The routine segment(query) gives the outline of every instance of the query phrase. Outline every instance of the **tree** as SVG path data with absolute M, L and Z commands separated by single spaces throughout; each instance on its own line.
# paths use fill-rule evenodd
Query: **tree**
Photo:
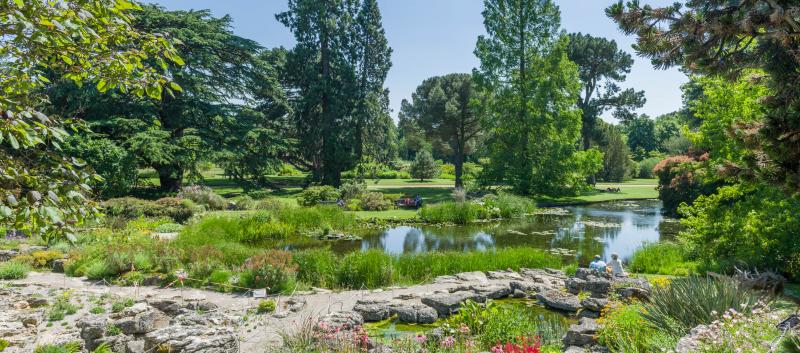
M 426 179 L 431 179 L 439 175 L 439 167 L 429 151 L 424 150 L 419 152 L 410 167 L 410 173 L 413 178 L 423 181 Z
M 740 168 L 769 182 L 782 186 L 795 193 L 800 192 L 800 91 L 797 84 L 800 79 L 800 24 L 797 17 L 800 5 L 792 0 L 758 1 L 697 0 L 661 8 L 640 5 L 639 1 L 619 2 L 606 10 L 608 16 L 614 19 L 625 33 L 637 35 L 637 43 L 634 47 L 639 54 L 650 58 L 654 66 L 664 68 L 679 65 L 692 74 L 722 75 L 732 80 L 751 69 L 763 70 L 767 75 L 763 78 L 771 92 L 765 98 L 765 118 L 757 123 L 735 127 L 757 158 L 750 158 Z
M 455 169 L 455 187 L 463 187 L 462 173 L 466 155 L 473 149 L 472 145 L 479 136 L 482 131 L 481 121 L 473 106 L 476 98 L 471 74 L 452 74 L 444 76 L 434 77 L 427 79 L 418 87 L 412 96 L 413 102 L 406 113 L 425 133 L 432 140 L 442 141 L 442 149 L 441 154 L 452 156 Z
M 81 131 L 85 128 L 75 118 L 46 113 L 47 97 L 41 90 L 49 83 L 52 71 L 61 73 L 58 78 L 93 86 L 101 92 L 118 89 L 140 96 L 161 97 L 162 93 L 180 89 L 179 85 L 163 88 L 169 80 L 156 68 L 169 62 L 180 64 L 180 59 L 166 37 L 137 31 L 131 25 L 131 13 L 138 8 L 137 4 L 124 0 L 73 0 L 56 2 L 36 1 L 1 1 L 0 8 L 3 23 L 0 27 L 0 56 L 4 58 L 0 70 L 0 82 L 3 89 L 0 95 L 0 163 L 0 225 L 41 236 L 50 242 L 63 235 L 72 240 L 73 227 L 98 214 L 97 206 L 89 200 L 91 179 L 99 178 L 80 160 L 65 156 L 61 146 L 67 137 L 67 130 Z
M 416 122 L 414 118 L 413 105 L 404 98 L 401 103 L 401 108 L 398 114 L 398 143 L 400 147 L 400 153 L 402 157 L 408 160 L 413 160 L 416 155 L 419 151 L 432 149 L 432 144 L 426 140 L 425 134 L 421 127 Z
M 293 116 L 306 166 L 312 171 L 312 178 L 327 184 L 338 186 L 341 181 L 341 171 L 353 168 L 363 155 L 366 136 L 372 136 L 371 126 L 388 123 L 388 102 L 383 84 L 390 65 L 389 57 L 391 52 L 386 42 L 377 5 L 374 0 L 361 1 L 357 0 L 289 0 L 288 11 L 279 14 L 275 17 L 294 33 L 297 44 L 288 57 L 287 68 L 292 88 L 296 93 L 292 98 Z
M 568 58 L 577 64 L 580 78 L 583 86 L 582 93 L 578 100 L 578 106 L 582 111 L 582 128 L 583 150 L 590 149 L 598 118 L 607 110 L 614 109 L 617 115 L 643 106 L 646 101 L 643 91 L 636 91 L 632 89 L 623 90 L 616 84 L 624 81 L 633 64 L 633 60 L 630 54 L 618 49 L 615 41 L 604 38 L 593 37 L 587 34 L 575 33 L 569 35 Z
M 276 83 L 276 69 L 261 57 L 263 48 L 255 42 L 234 35 L 231 29 L 232 18 L 226 16 L 215 19 L 208 10 L 192 11 L 168 11 L 159 6 L 149 5 L 138 11 L 132 25 L 143 33 L 168 33 L 180 43 L 177 48 L 186 65 L 165 64 L 163 70 L 184 89 L 174 94 L 161 94 L 160 100 L 142 99 L 125 93 L 101 94 L 59 81 L 49 91 L 55 109 L 65 114 L 76 115 L 88 121 L 93 131 L 123 146 L 136 157 L 139 167 L 153 167 L 158 175 L 162 191 L 177 191 L 187 176 L 198 178 L 197 163 L 202 160 L 211 160 L 219 156 L 213 151 L 233 151 L 238 153 L 244 138 L 250 131 L 262 128 L 264 120 L 279 119 L 289 110 L 282 89 L 273 87 Z M 261 161 L 266 164 L 276 164 L 274 154 L 264 153 Z M 255 123 L 253 115 L 242 110 L 263 114 L 260 121 L 243 129 L 245 123 Z M 271 136 L 275 144 L 286 140 Z M 286 146 L 270 145 L 274 149 L 282 149 Z M 247 119 L 236 119 L 243 114 L 248 114 Z M 230 135 L 231 129 L 236 129 L 236 136 Z
M 489 180 L 507 182 L 519 193 L 558 193 L 585 186 L 584 178 L 598 171 L 601 165 L 601 155 L 595 150 L 577 153 L 576 148 L 580 135 L 581 113 L 575 106 L 580 88 L 577 66 L 567 59 L 568 36 L 559 31 L 560 15 L 558 8 L 549 0 L 485 0 L 484 23 L 488 35 L 479 37 L 475 53 L 481 62 L 480 69 L 475 72 L 476 81 L 482 91 L 486 120 L 490 122 L 489 153 L 492 163 L 484 170 Z
M 655 122 L 646 115 L 641 115 L 633 114 L 628 116 L 621 122 L 628 139 L 628 145 L 633 152 L 636 159 L 640 160 L 647 157 L 648 153 L 655 150 L 657 146 L 655 134 Z
M 603 153 L 603 168 L 599 175 L 602 180 L 616 182 L 620 182 L 630 177 L 634 172 L 635 164 L 631 157 L 631 152 L 627 144 L 625 136 L 618 126 L 606 123 L 601 121 L 598 127 L 599 133 L 599 137 L 597 141 L 599 148 Z

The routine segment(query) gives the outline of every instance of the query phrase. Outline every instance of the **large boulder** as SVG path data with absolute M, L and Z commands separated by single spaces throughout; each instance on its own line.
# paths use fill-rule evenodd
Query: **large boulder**
M 553 309 L 561 310 L 571 312 L 577 312 L 581 307 L 581 303 L 577 296 L 572 294 L 557 290 L 549 290 L 537 294 L 537 299 L 543 303 L 546 306 Z
M 144 347 L 146 351 L 164 350 L 173 353 L 238 353 L 239 345 L 236 332 L 230 320 L 223 316 L 216 314 L 206 315 L 186 314 L 175 318 L 173 324 L 148 333 L 144 337 Z
M 601 327 L 594 319 L 588 318 L 581 318 L 578 324 L 571 325 L 568 330 L 563 339 L 563 343 L 565 347 L 569 347 L 573 346 L 582 347 L 591 346 L 597 343 L 596 333 Z
M 581 305 L 582 305 L 584 309 L 590 310 L 596 312 L 601 312 L 605 308 L 608 303 L 608 299 L 590 297 L 585 299 L 581 301 Z
M 327 314 L 320 319 L 318 327 L 324 331 L 326 330 L 330 330 L 334 331 L 338 329 L 341 330 L 352 330 L 354 327 L 363 325 L 365 319 L 358 312 L 352 311 L 341 311 L 339 312 L 334 312 Z
M 460 304 L 468 300 L 479 302 L 485 302 L 486 297 L 472 291 L 456 291 L 458 292 L 446 293 L 436 293 L 421 297 L 422 303 L 431 307 L 437 311 L 439 317 L 444 318 L 456 313 L 460 308 Z
M 402 323 L 421 324 L 431 324 L 435 322 L 438 316 L 438 312 L 434 308 L 420 303 L 408 303 L 401 302 L 392 304 L 391 309 L 392 313 L 397 315 L 397 320 Z
M 634 299 L 644 300 L 648 299 L 652 291 L 651 287 L 648 281 L 644 279 L 628 278 L 616 278 L 613 285 L 615 292 L 623 298 L 636 298 Z
M 384 320 L 388 318 L 392 315 L 389 302 L 381 300 L 358 300 L 352 310 L 360 314 L 365 322 L 375 322 Z
M 80 329 L 80 337 L 84 340 L 87 350 L 91 351 L 97 348 L 102 342 L 98 341 L 103 338 L 107 325 L 107 320 L 101 317 L 92 315 L 93 316 L 85 316 L 79 319 L 76 324 L 76 327 Z
M 612 281 L 604 277 L 591 275 L 589 275 L 582 278 L 578 277 L 568 279 L 565 281 L 565 285 L 568 291 L 573 294 L 578 294 L 581 292 L 589 292 L 594 297 L 604 298 L 610 293 L 612 286 Z
M 121 332 L 127 335 L 144 334 L 151 332 L 155 330 L 169 326 L 170 322 L 169 318 L 161 312 L 144 303 L 138 303 L 123 310 L 119 315 L 115 315 L 116 319 L 113 324 L 120 328 Z

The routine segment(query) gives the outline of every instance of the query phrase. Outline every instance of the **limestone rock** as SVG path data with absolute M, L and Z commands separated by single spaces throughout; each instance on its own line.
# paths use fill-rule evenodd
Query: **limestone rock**
M 541 301 L 546 306 L 550 308 L 571 312 L 576 312 L 582 307 L 577 296 L 557 290 L 549 290 L 544 292 L 537 294 L 537 299 Z
M 144 338 L 144 347 L 146 351 L 155 351 L 159 350 L 168 351 L 172 353 L 238 353 L 239 346 L 235 330 L 229 327 L 218 327 L 173 325 L 146 334 Z
M 378 300 L 358 300 L 353 308 L 354 311 L 360 314 L 365 322 L 375 322 L 385 320 L 391 316 L 391 311 L 387 302 Z
M 571 346 L 564 350 L 564 353 L 586 353 L 586 350 L 583 348 L 581 347 Z
M 363 325 L 365 319 L 358 312 L 352 311 L 342 311 L 340 312 L 333 312 L 323 316 L 320 320 L 320 326 L 324 325 L 332 329 L 338 328 L 344 330 L 348 330 L 354 327 Z
M 600 328 L 600 326 L 594 319 L 588 318 L 581 318 L 578 324 L 571 325 L 563 339 L 563 344 L 568 347 L 573 346 L 590 346 L 597 343 L 597 339 L 595 335 Z
M 46 306 L 49 304 L 48 300 L 44 298 L 40 297 L 31 297 L 26 300 L 29 306 L 29 307 L 36 308 Z
M 451 315 L 459 310 L 461 303 L 470 300 L 477 302 L 485 302 L 486 297 L 471 291 L 457 291 L 459 292 L 447 293 L 441 293 L 424 296 L 421 299 L 422 303 L 431 307 L 437 311 L 439 317 L 443 318 Z
M 397 315 L 398 321 L 402 323 L 421 324 L 431 324 L 435 322 L 438 316 L 438 312 L 432 307 L 419 303 L 396 303 L 391 306 L 392 313 Z
M 51 265 L 52 269 L 52 272 L 57 273 L 64 273 L 65 269 L 64 268 L 66 261 L 65 259 L 56 259 L 54 260 L 53 260 Z
M 159 311 L 152 308 L 145 303 L 137 303 L 131 307 L 127 308 L 120 313 L 120 318 L 113 323 L 126 335 L 136 334 L 144 334 L 170 325 L 169 318 Z
M 608 303 L 608 299 L 590 297 L 585 299 L 581 301 L 581 305 L 586 309 L 597 312 L 601 312 L 605 308 Z
M 469 289 L 481 296 L 482 296 L 488 299 L 498 299 L 505 298 L 511 295 L 512 291 L 511 287 L 509 285 L 491 284 L 486 284 L 484 285 L 472 286 L 471 285 Z

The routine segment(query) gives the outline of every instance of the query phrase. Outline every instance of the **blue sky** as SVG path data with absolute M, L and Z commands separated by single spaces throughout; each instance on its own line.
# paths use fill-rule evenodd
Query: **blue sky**
M 390 89 L 391 107 L 395 116 L 402 100 L 410 97 L 415 88 L 427 77 L 458 72 L 469 72 L 479 64 L 473 53 L 477 36 L 484 33 L 481 12 L 483 8 L 483 0 L 379 0 L 388 41 L 394 50 L 392 59 L 393 65 L 385 84 Z M 634 38 L 623 35 L 612 21 L 605 16 L 604 9 L 617 0 L 555 0 L 562 12 L 562 27 L 569 32 L 581 32 L 616 40 L 620 47 L 635 56 L 635 65 L 623 86 L 645 90 L 648 103 L 639 111 L 654 117 L 678 109 L 681 104 L 680 85 L 687 81 L 687 77 L 676 69 L 664 70 L 653 69 L 648 60 L 637 56 L 631 48 Z M 234 30 L 238 35 L 255 40 L 266 47 L 283 46 L 290 48 L 294 42 L 293 37 L 287 29 L 275 20 L 274 14 L 286 10 L 286 0 L 145 0 L 149 2 L 158 3 L 169 9 L 210 9 L 217 17 L 229 13 L 234 20 Z M 669 5 L 675 0 L 645 0 L 641 2 L 656 5 Z

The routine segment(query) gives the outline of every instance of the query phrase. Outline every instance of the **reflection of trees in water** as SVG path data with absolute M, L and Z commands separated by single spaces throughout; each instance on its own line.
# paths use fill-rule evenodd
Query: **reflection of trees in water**
M 423 252 L 441 250 L 461 250 L 466 251 L 477 250 L 481 251 L 494 248 L 495 244 L 492 236 L 472 226 L 472 231 L 453 227 L 434 228 L 430 227 L 398 227 L 380 233 L 377 237 L 373 236 L 363 237 L 361 249 L 379 248 L 388 252 L 399 253 Z

